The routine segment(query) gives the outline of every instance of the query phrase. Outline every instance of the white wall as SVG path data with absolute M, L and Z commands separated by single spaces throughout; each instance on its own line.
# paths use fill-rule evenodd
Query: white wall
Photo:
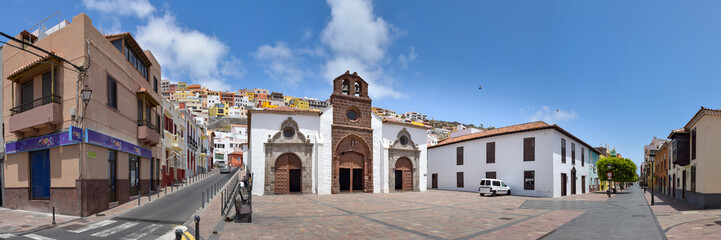
M 485 173 L 495 171 L 497 177 L 510 186 L 514 195 L 538 196 L 543 197 L 560 197 L 560 171 L 566 171 L 566 169 L 553 169 L 565 167 L 569 168 L 566 172 L 570 175 L 570 167 L 560 165 L 560 133 L 552 129 L 547 129 L 485 138 L 468 141 L 428 149 L 428 166 L 427 179 L 430 179 L 433 173 L 438 173 L 438 189 L 469 191 L 477 191 L 481 179 L 485 177 Z M 529 137 L 535 137 L 535 161 L 523 162 L 523 139 Z M 535 171 L 535 190 L 523 190 L 524 171 Z M 495 162 L 490 164 L 486 163 L 486 146 L 487 142 L 495 142 L 496 151 Z M 456 165 L 456 147 L 464 146 L 464 165 Z M 577 173 L 579 177 L 578 193 L 580 193 L 580 176 L 586 173 L 580 167 L 580 144 L 577 143 Z M 464 172 L 464 188 L 456 188 L 456 172 Z M 570 156 L 570 143 L 574 141 L 564 136 L 567 141 L 568 155 Z M 426 186 L 431 188 L 431 181 L 427 180 Z M 569 156 L 567 165 L 571 165 Z M 559 165 L 553 164 L 558 161 Z M 556 180 L 559 184 L 554 184 Z
M 310 139 L 313 144 L 316 140 L 313 136 L 317 135 L 320 131 L 320 117 L 313 115 L 290 115 L 271 113 L 254 112 L 251 116 L 252 129 L 250 133 L 249 145 L 252 164 L 251 170 L 254 175 L 253 183 L 257 184 L 253 189 L 253 194 L 258 195 L 263 195 L 265 179 L 265 156 L 264 145 L 267 141 L 269 137 L 280 131 L 282 122 L 286 120 L 290 117 L 298 124 L 299 131 Z M 316 161 L 314 158 L 312 161 Z
M 388 152 L 389 145 L 393 143 L 397 138 L 399 132 L 405 128 L 410 134 L 411 139 L 418 147 L 420 154 L 418 166 L 413 166 L 418 168 L 419 186 L 420 191 L 427 191 L 427 166 L 428 162 L 427 141 L 427 129 L 423 128 L 409 127 L 395 124 L 387 123 L 383 125 L 383 130 L 382 134 L 384 146 L 382 155 L 383 169 L 382 167 L 383 175 L 383 192 L 389 192 L 389 173 L 388 171 L 390 163 Z
M 561 173 L 566 173 L 568 177 L 568 181 L 566 185 L 567 189 L 567 195 L 571 195 L 571 170 L 575 167 L 576 171 L 576 194 L 581 194 L 581 176 L 586 176 L 585 189 L 588 193 L 589 177 L 587 164 L 582 167 L 581 160 L 581 155 L 580 151 L 581 147 L 588 150 L 588 147 L 583 145 L 567 136 L 559 132 L 554 130 L 553 142 L 553 166 L 554 164 L 553 175 L 553 197 L 561 197 Z M 561 156 L 561 138 L 566 139 L 566 164 L 562 163 Z M 572 162 L 571 158 L 572 150 L 572 143 L 576 144 L 576 160 L 575 165 Z M 588 160 L 587 155 L 585 160 Z

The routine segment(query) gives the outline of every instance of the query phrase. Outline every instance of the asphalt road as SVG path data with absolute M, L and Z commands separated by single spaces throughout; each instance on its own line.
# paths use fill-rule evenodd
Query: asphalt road
M 217 182 L 219 187 L 225 184 L 238 169 L 236 168 L 229 174 L 216 174 L 157 200 L 153 200 L 149 203 L 118 216 L 100 221 L 83 223 L 79 222 L 61 227 L 48 229 L 19 236 L 14 236 L 7 239 L 33 239 L 40 240 L 63 239 L 174 239 L 173 229 L 177 226 L 189 221 L 201 206 L 201 194 L 206 192 Z

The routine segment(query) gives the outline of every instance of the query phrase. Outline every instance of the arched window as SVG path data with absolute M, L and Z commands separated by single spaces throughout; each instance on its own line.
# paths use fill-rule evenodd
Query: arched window
M 356 82 L 355 85 L 355 94 L 353 95 L 358 96 L 362 95 L 360 93 L 361 91 L 360 84 Z
M 347 79 L 344 79 L 342 83 L 342 93 L 346 95 L 350 94 L 349 93 L 349 84 Z

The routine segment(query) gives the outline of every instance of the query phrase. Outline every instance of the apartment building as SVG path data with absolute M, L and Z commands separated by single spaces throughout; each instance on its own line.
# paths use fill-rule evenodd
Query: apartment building
M 159 130 L 160 102 L 158 79 L 162 79 L 160 67 L 150 51 L 144 51 L 129 33 L 104 35 L 95 28 L 87 15 L 81 14 L 73 17 L 72 22 L 41 39 L 25 31 L 15 37 L 28 43 L 47 50 L 55 54 L 47 54 L 26 46 L 25 49 L 43 57 L 15 48 L 3 48 L 3 84 L 5 137 L 7 153 L 4 171 L 5 198 L 4 207 L 44 212 L 50 212 L 53 206 L 59 214 L 86 216 L 108 209 L 112 205 L 120 204 L 147 193 L 158 184 L 158 166 L 161 155 Z M 93 91 L 86 102 L 81 96 L 82 90 Z
M 176 108 L 170 101 L 164 99 L 162 103 L 163 113 L 163 121 L 162 126 L 163 130 L 162 155 L 161 160 L 162 180 L 163 186 L 171 185 L 172 183 L 182 181 L 185 175 L 185 170 L 187 166 L 185 159 L 187 159 L 186 150 L 186 142 L 181 133 L 184 127 L 181 123 L 183 123 L 183 119 L 180 112 Z

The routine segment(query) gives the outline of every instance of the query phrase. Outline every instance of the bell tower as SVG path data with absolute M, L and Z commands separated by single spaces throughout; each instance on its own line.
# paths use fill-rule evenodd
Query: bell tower
M 373 131 L 371 127 L 372 113 L 371 100 L 368 96 L 368 84 L 356 72 L 351 73 L 347 71 L 333 80 L 333 92 L 330 98 L 330 102 L 333 107 L 332 141 L 333 147 L 333 174 L 332 193 L 338 193 L 348 191 L 354 191 L 373 192 L 372 149 Z

